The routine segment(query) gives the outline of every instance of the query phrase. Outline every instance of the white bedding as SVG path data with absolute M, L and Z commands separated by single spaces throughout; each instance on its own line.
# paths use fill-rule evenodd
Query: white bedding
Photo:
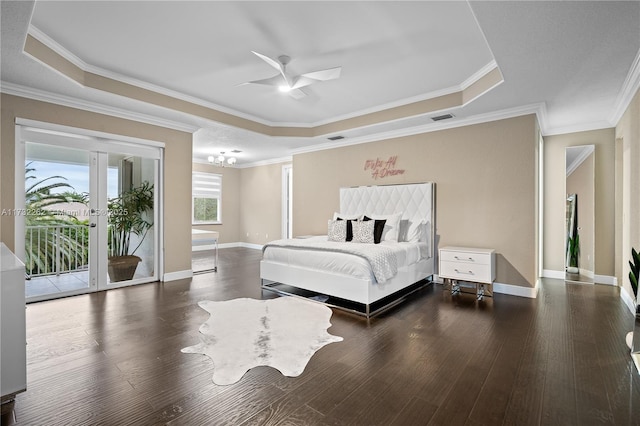
M 304 246 L 320 242 L 323 246 L 328 240 L 326 236 L 317 236 L 299 240 L 287 240 L 293 245 L 297 245 L 294 249 L 284 246 L 280 246 L 276 244 L 288 244 L 286 240 L 279 240 L 272 243 L 276 245 L 267 245 L 263 252 L 263 259 L 287 265 L 296 266 L 371 280 L 375 282 L 383 282 L 394 275 L 387 271 L 378 280 L 374 275 L 371 264 L 366 258 L 353 254 L 323 250 L 316 250 Z M 428 252 L 428 247 L 427 243 L 398 242 L 384 241 L 375 246 L 384 247 L 395 256 L 396 270 L 401 269 L 427 258 Z M 357 246 L 372 246 L 368 244 L 361 244 L 349 242 L 342 243 L 331 243 L 347 249 L 351 249 Z

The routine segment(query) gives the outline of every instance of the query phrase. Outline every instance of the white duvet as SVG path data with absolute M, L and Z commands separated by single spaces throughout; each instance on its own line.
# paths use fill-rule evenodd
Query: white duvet
M 373 279 L 381 284 L 391 278 L 401 269 L 427 258 L 428 248 L 426 243 L 396 242 L 384 241 L 377 245 L 346 242 L 342 243 L 328 242 L 327 236 L 317 236 L 312 238 L 273 241 L 263 247 L 263 259 L 272 262 L 346 275 L 364 279 Z M 331 251 L 332 246 L 340 251 Z

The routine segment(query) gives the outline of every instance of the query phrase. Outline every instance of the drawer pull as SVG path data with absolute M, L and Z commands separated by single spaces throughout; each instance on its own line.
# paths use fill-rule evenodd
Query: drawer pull
M 473 275 L 474 274 L 473 271 L 464 272 L 457 270 L 459 269 L 454 269 L 454 270 L 456 273 L 465 274 Z
M 473 261 L 475 260 L 471 257 L 469 257 L 466 259 L 463 260 Z M 453 257 L 457 260 L 462 260 L 456 255 Z

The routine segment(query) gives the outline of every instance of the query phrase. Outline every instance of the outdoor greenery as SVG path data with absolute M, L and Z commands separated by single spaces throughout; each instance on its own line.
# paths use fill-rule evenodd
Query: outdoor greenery
M 82 268 L 86 265 L 88 257 L 88 230 L 86 221 L 82 221 L 67 212 L 56 210 L 54 206 L 63 203 L 78 202 L 86 205 L 88 201 L 87 195 L 75 192 L 73 187 L 67 183 L 63 176 L 53 176 L 38 180 L 34 174 L 35 168 L 31 167 L 31 163 L 27 163 L 25 169 L 25 223 L 27 231 L 25 235 L 25 260 L 26 272 L 30 275 L 36 275 L 56 271 L 56 263 L 59 262 L 60 271 Z M 51 192 L 63 188 L 68 189 L 60 193 Z
M 194 201 L 193 222 L 214 222 L 218 221 L 218 199 L 214 198 L 203 198 L 195 197 L 193 203 Z

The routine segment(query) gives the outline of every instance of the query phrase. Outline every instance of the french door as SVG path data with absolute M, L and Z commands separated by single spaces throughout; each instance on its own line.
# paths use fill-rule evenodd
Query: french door
M 160 166 L 162 159 L 162 147 L 154 144 L 141 144 L 115 139 L 27 126 L 17 126 L 16 171 L 16 232 L 16 247 L 17 255 L 24 260 L 27 274 L 26 289 L 27 301 L 36 301 L 155 281 L 159 279 L 161 264 L 159 260 L 161 223 L 160 205 Z

